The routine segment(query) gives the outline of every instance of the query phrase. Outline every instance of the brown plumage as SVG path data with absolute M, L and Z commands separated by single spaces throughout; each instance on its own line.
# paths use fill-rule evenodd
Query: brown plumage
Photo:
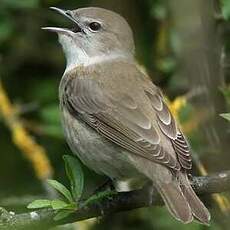
M 132 33 L 126 21 L 120 16 L 108 10 L 97 8 L 85 8 L 74 11 L 65 11 L 55 8 L 59 12 L 77 24 L 77 30 L 72 30 L 56 28 L 45 28 L 57 32 L 67 58 L 67 68 L 61 82 L 59 90 L 63 125 L 68 143 L 75 154 L 89 167 L 101 174 L 105 174 L 113 180 L 116 188 L 120 190 L 119 183 L 123 181 L 137 181 L 140 188 L 146 180 L 151 180 L 161 195 L 170 213 L 177 219 L 185 223 L 191 222 L 193 217 L 201 223 L 208 224 L 211 215 L 194 192 L 187 177 L 187 170 L 191 169 L 192 165 L 190 148 L 185 138 L 168 108 L 159 89 L 153 84 L 147 75 L 140 71 L 134 59 L 134 46 Z M 93 20 L 94 28 L 90 27 Z M 130 187 L 129 190 L 135 189 L 137 187 Z
M 191 222 L 194 217 L 203 223 L 208 223 L 209 219 L 209 213 L 192 189 L 186 175 L 186 170 L 191 169 L 192 163 L 189 147 L 187 142 L 177 125 L 168 108 L 164 101 L 159 89 L 131 63 L 113 61 L 113 62 L 106 62 L 93 69 L 87 68 L 83 70 L 77 68 L 65 75 L 62 81 L 61 88 L 65 89 L 62 93 L 62 108 L 67 110 L 71 115 L 72 119 L 76 119 L 85 122 L 99 134 L 116 144 L 127 150 L 129 155 L 133 155 L 134 167 L 141 173 L 145 174 L 148 178 L 153 180 L 164 201 L 172 215 L 176 218 L 186 223 Z M 154 170 L 150 167 L 155 167 L 156 163 L 162 165 L 157 172 L 162 178 L 155 179 Z M 117 70 L 126 64 L 126 69 L 129 68 L 128 73 Z M 104 75 L 99 74 L 102 67 Z M 116 72 L 110 70 L 115 68 Z M 89 154 L 94 154 L 89 150 Z M 128 154 L 122 152 L 118 154 Z M 110 81 L 105 80 L 109 77 Z

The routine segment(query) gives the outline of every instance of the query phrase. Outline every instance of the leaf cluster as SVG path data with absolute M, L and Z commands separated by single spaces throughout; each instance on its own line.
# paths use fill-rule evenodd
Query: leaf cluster
M 55 199 L 51 200 L 47 199 L 42 199 L 36 200 L 31 203 L 27 206 L 27 208 L 32 209 L 51 208 L 57 212 L 54 218 L 55 220 L 59 220 L 66 217 L 76 211 L 79 205 L 79 202 L 83 192 L 84 184 L 84 175 L 82 169 L 81 164 L 78 159 L 72 156 L 66 155 L 64 155 L 63 160 L 64 158 L 65 166 L 65 170 L 70 183 L 70 187 L 69 189 L 64 185 L 56 180 L 47 180 L 48 184 L 62 195 L 64 199 Z

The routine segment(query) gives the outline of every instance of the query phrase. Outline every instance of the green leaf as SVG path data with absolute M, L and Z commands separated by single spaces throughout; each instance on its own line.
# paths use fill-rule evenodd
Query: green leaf
M 74 210 L 60 210 L 54 218 L 55 221 L 57 221 L 65 218 L 75 212 Z
M 69 155 L 64 155 L 63 158 L 65 162 L 65 165 L 66 173 L 70 181 L 71 185 L 71 191 L 74 199 L 77 201 L 81 198 L 83 192 L 84 186 L 84 176 L 81 165 L 80 161 L 76 158 Z
M 42 199 L 40 200 L 36 200 L 30 203 L 27 207 L 29 209 L 33 209 L 44 208 L 51 207 L 51 202 L 50 200 Z
M 220 114 L 220 116 L 228 120 L 229 122 L 230 120 L 230 113 L 222 113 L 224 114 Z
M 69 206 L 67 205 L 70 205 L 65 202 L 61 200 L 52 200 L 51 203 L 51 205 L 54 210 L 65 209 L 67 207 Z
M 55 180 L 47 180 L 48 184 L 54 188 L 58 191 L 65 197 L 67 198 L 67 199 L 70 203 L 74 202 L 74 201 L 70 192 L 64 185 L 59 182 Z

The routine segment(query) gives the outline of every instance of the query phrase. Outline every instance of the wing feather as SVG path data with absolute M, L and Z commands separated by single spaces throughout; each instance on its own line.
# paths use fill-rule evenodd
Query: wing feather
M 108 93 L 102 91 L 95 79 L 81 78 L 70 78 L 66 83 L 65 91 L 63 95 L 63 103 L 65 103 L 67 108 L 72 115 L 85 121 L 89 125 L 102 135 L 113 142 L 135 154 L 154 162 L 162 164 L 169 168 L 176 170 L 180 170 L 180 163 L 160 145 L 160 137 L 155 128 L 151 125 L 151 121 L 145 116 L 132 98 L 125 94 L 123 94 L 120 100 L 116 100 Z M 160 103 L 158 108 L 160 109 Z
M 150 100 L 152 105 L 152 106 L 156 112 L 158 120 L 158 124 L 162 132 L 170 139 L 174 149 L 176 153 L 181 166 L 185 169 L 191 169 L 192 165 L 192 161 L 191 157 L 190 148 L 188 143 L 183 135 L 179 129 L 177 128 L 176 123 L 172 115 L 162 97 L 160 92 L 156 90 L 155 89 L 155 93 L 150 92 L 146 90 L 146 94 Z

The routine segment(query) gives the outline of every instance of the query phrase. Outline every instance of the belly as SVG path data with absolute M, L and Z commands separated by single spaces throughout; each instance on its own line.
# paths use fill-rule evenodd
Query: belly
M 72 117 L 73 116 L 64 110 L 63 113 L 62 120 L 66 138 L 69 145 L 71 149 L 80 159 L 85 165 L 93 170 L 99 174 L 103 174 L 106 175 L 112 179 L 121 180 L 127 180 L 135 178 L 140 178 L 141 176 L 137 170 L 130 162 L 129 157 L 130 153 L 129 153 L 122 148 L 113 143 L 97 133 L 96 131 L 86 124 L 80 120 Z

